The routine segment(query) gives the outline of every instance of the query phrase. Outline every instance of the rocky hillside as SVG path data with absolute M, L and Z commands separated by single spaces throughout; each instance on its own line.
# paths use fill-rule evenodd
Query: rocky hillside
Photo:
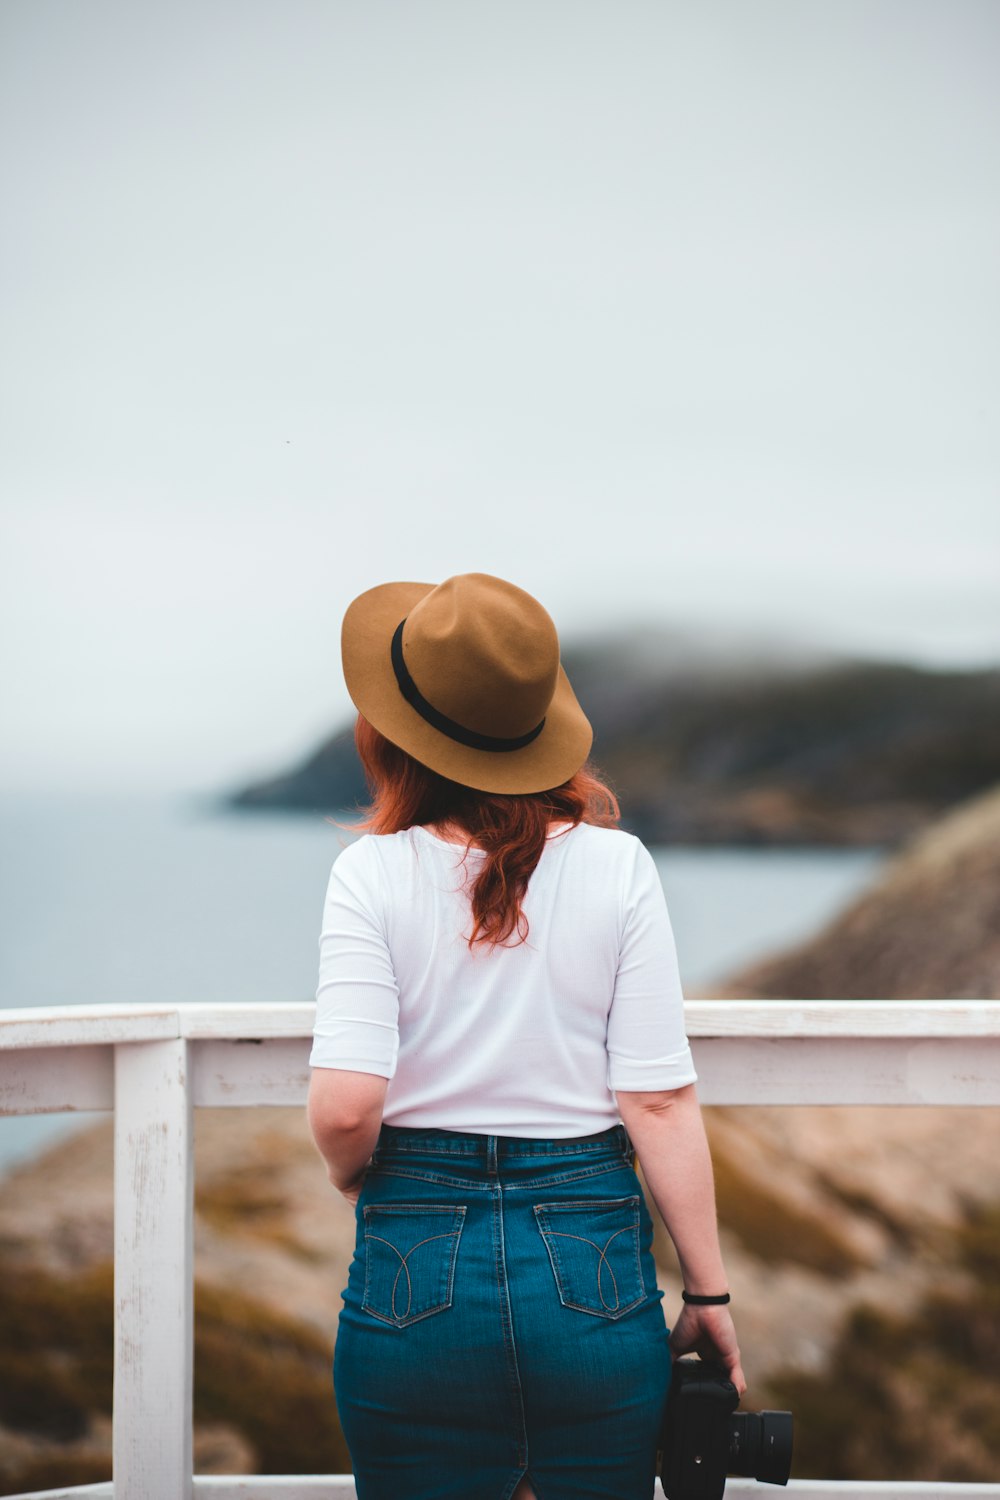
M 932 1288 L 902 1312 L 874 1302 L 856 1307 L 845 1321 L 823 1372 L 811 1375 L 791 1369 L 771 1379 L 773 1398 L 780 1407 L 795 1410 L 797 1421 L 796 1472 L 822 1474 L 831 1479 L 850 1479 L 862 1475 L 886 1479 L 917 1472 L 922 1479 L 951 1482 L 995 1481 L 1000 1470 L 1000 1375 L 995 1354 L 1000 1345 L 1000 1199 L 989 1206 L 972 1208 L 941 1246 L 942 1271 Z
M 999 786 L 968 800 L 923 833 L 883 866 L 877 881 L 818 934 L 793 949 L 745 967 L 711 992 L 718 996 L 813 999 L 832 998 L 867 999 L 1000 998 L 1000 790 Z
M 205 1110 L 196 1114 L 195 1471 L 228 1474 L 346 1472 L 351 1467 L 335 1413 L 330 1368 L 338 1304 L 353 1244 L 354 1214 L 331 1188 L 306 1130 L 303 1110 Z M 57 1145 L 38 1161 L 16 1170 L 0 1184 L 0 1494 L 110 1478 L 113 1227 L 112 1123 L 106 1121 Z
M 961 1252 L 962 1237 L 1000 1200 L 1000 1122 L 995 1111 L 841 1109 L 708 1111 L 726 1256 L 750 1388 L 748 1405 L 789 1404 L 811 1412 L 809 1442 L 800 1444 L 796 1473 L 832 1476 L 827 1464 L 841 1399 L 847 1334 L 870 1307 L 889 1328 L 880 1348 L 915 1347 L 928 1314 L 943 1298 L 971 1316 L 977 1291 Z M 200 1111 L 197 1120 L 195 1467 L 199 1473 L 341 1472 L 349 1468 L 332 1397 L 330 1359 L 354 1236 L 353 1214 L 329 1188 L 297 1110 Z M 112 1198 L 110 1126 L 104 1122 L 0 1185 L 0 1436 L 0 1493 L 96 1480 L 110 1475 Z M 924 1449 L 915 1447 L 892 1468 L 870 1468 L 875 1435 L 866 1428 L 857 1438 L 866 1461 L 845 1477 L 976 1477 L 964 1471 L 928 1470 Z M 680 1286 L 669 1241 L 661 1229 L 657 1251 L 668 1322 L 678 1313 Z M 927 1346 L 922 1344 L 913 1361 L 928 1379 L 919 1400 L 929 1402 L 934 1389 Z M 963 1389 L 978 1375 L 982 1361 L 966 1365 Z
M 567 652 L 564 663 L 595 729 L 594 758 L 620 793 L 626 826 L 651 842 L 897 846 L 947 808 L 1000 779 L 1000 671 L 940 672 L 891 663 L 795 658 L 779 661 L 743 653 L 705 658 L 687 641 L 653 634 Z M 336 811 L 363 802 L 365 791 L 349 725 L 335 732 L 300 763 L 225 797 L 226 807 Z
M 765 1108 L 709 1111 L 722 1219 L 747 1247 L 743 1179 L 749 1174 L 778 1200 L 778 1214 L 757 1218 L 758 1267 L 774 1263 L 792 1296 L 784 1308 L 771 1308 L 778 1358 L 765 1357 L 763 1382 L 769 1403 L 794 1409 L 799 1416 L 795 1473 L 838 1479 L 995 1480 L 1000 1471 L 1000 1385 L 995 1361 L 1000 1331 L 1000 1109 Z M 882 871 L 870 889 L 809 942 L 746 968 L 712 991 L 717 996 L 833 999 L 1000 998 L 1000 791 L 999 787 L 965 802 L 906 846 Z M 811 1196 L 813 1231 L 802 1235 L 786 1210 L 807 1207 Z M 801 1245 L 809 1246 L 815 1276 L 803 1289 Z M 814 1246 L 818 1224 L 841 1246 Z M 788 1326 L 800 1330 L 800 1348 L 788 1347 Z M 873 1237 L 866 1249 L 857 1234 L 864 1224 Z
M 913 1311 L 935 1297 L 968 1298 L 969 1275 L 956 1248 L 974 1204 L 987 1214 L 991 1197 L 1000 1201 L 1000 1125 L 988 1111 L 958 1112 L 846 1109 L 820 1110 L 707 1110 L 717 1174 L 723 1236 L 753 1405 L 809 1396 L 816 1410 L 836 1380 L 836 1361 L 858 1307 L 871 1306 L 908 1337 Z M 340 1472 L 349 1468 L 333 1405 L 329 1363 L 354 1234 L 353 1215 L 328 1186 L 298 1110 L 200 1111 L 197 1120 L 196 1307 L 196 1468 L 201 1473 Z M 0 1188 L 0 1332 L 6 1354 L 0 1365 L 0 1490 L 5 1493 L 110 1475 L 112 1197 L 110 1124 L 103 1123 L 8 1178 Z M 668 1239 L 661 1230 L 657 1246 L 668 1321 L 677 1315 L 680 1288 Z M 884 1477 L 921 1478 L 920 1453 Z M 829 1442 L 816 1434 L 823 1462 Z M 827 1473 L 798 1464 L 796 1473 Z

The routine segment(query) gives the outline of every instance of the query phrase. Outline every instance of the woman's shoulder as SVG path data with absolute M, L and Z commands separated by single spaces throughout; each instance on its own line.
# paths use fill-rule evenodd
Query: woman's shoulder
M 360 899 L 373 903 L 382 899 L 384 895 L 403 875 L 403 864 L 408 857 L 412 858 L 406 833 L 384 835 L 364 832 L 354 837 L 341 848 L 334 859 L 331 880 L 343 889 L 351 891 Z
M 607 827 L 586 823 L 580 823 L 570 830 L 566 842 L 585 857 L 627 865 L 633 864 L 646 848 L 635 835 L 616 827 Z M 558 844 L 562 837 L 557 833 L 552 838 Z
M 409 843 L 409 837 L 413 830 L 405 830 L 392 834 L 379 834 L 368 832 L 361 832 L 349 840 L 337 856 L 338 861 L 363 864 L 375 860 L 384 855 L 391 855 L 393 851 L 400 850 Z
M 370 866 L 374 852 L 371 846 L 371 835 L 361 834 L 344 841 L 334 857 L 333 866 L 339 877 L 344 878 L 356 874 L 360 874 Z
M 356 869 L 397 866 L 402 862 L 412 861 L 418 854 L 418 846 L 432 849 L 436 846 L 444 850 L 452 848 L 450 844 L 434 837 L 419 825 L 391 833 L 361 833 L 345 846 L 337 857 L 337 864 L 343 862 L 345 869 Z

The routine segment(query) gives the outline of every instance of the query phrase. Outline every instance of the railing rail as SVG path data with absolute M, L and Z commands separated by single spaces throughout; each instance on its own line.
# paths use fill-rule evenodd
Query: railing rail
M 114 1483 L 46 1492 L 47 1500 L 113 1496 L 115 1500 L 190 1500 L 191 1496 L 246 1497 L 354 1496 L 351 1478 L 268 1476 L 260 1480 L 192 1475 L 193 1263 L 193 1107 L 304 1106 L 308 1081 L 308 1051 L 314 1016 L 312 1004 L 220 1005 L 192 1003 L 171 1006 L 102 1006 L 0 1011 L 0 1112 L 7 1114 L 115 1110 L 115 1365 L 113 1435 Z M 1000 1105 L 1000 1003 L 990 1001 L 822 1002 L 688 1001 L 685 1014 L 704 1104 Z M 1000 1500 L 1000 1485 L 930 1485 L 797 1481 L 786 1492 L 802 1500 L 831 1496 L 878 1500 L 891 1496 Z M 749 1482 L 732 1480 L 726 1488 L 730 1500 L 766 1492 Z

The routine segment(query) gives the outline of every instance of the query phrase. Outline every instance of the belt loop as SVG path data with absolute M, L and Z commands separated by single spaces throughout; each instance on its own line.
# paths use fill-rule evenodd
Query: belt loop
M 634 1168 L 636 1159 L 636 1152 L 633 1144 L 623 1123 L 617 1127 L 620 1132 L 620 1143 L 626 1163 Z
M 489 1176 L 497 1176 L 497 1136 L 492 1134 L 487 1136 L 487 1154 L 486 1169 Z

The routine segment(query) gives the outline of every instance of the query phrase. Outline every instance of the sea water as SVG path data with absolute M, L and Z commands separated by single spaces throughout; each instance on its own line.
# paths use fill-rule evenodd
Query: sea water
M 222 811 L 205 798 L 175 796 L 30 794 L 0 796 L 0 1006 L 311 1001 L 314 997 L 322 908 L 331 865 L 350 836 L 320 814 Z M 684 985 L 708 986 L 747 961 L 804 938 L 827 921 L 872 879 L 884 856 L 877 850 L 670 847 L 653 849 L 667 898 Z M 0 1118 L 0 1170 L 32 1154 L 78 1122 L 79 1116 Z

